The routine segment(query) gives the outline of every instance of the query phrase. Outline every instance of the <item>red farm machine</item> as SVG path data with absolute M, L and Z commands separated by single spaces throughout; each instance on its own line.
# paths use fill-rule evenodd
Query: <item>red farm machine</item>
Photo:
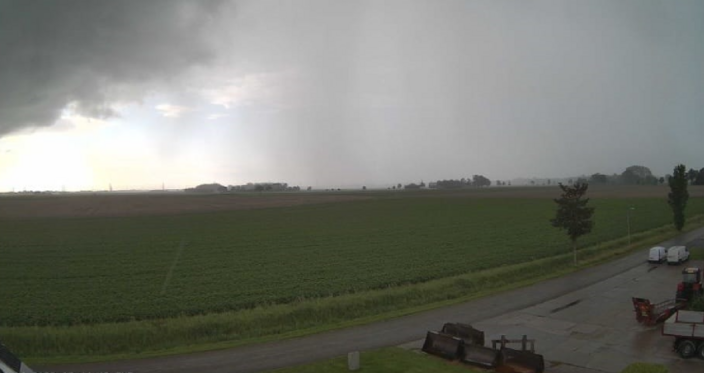
M 682 274 L 682 282 L 679 283 L 677 287 L 676 299 L 679 301 L 689 302 L 693 297 L 702 295 L 702 272 L 700 268 L 692 267 L 683 269 Z
M 693 266 L 682 270 L 682 281 L 677 284 L 676 298 L 656 303 L 651 302 L 650 299 L 633 297 L 632 301 L 637 321 L 647 326 L 651 326 L 663 322 L 678 311 L 687 308 L 688 304 L 694 296 L 702 294 L 702 270 Z

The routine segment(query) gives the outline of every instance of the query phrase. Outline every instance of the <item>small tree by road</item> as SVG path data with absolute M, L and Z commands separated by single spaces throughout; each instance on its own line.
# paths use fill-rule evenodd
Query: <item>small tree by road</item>
M 574 265 L 577 265 L 577 246 L 576 242 L 578 238 L 591 232 L 593 225 L 592 216 L 595 208 L 587 207 L 590 198 L 583 198 L 588 188 L 588 184 L 579 182 L 572 185 L 565 186 L 561 183 L 558 184 L 563 193 L 560 198 L 554 200 L 558 206 L 555 218 L 550 220 L 552 226 L 566 231 L 572 242 L 573 253 L 574 257 Z
M 679 164 L 674 169 L 673 176 L 669 178 L 668 182 L 671 190 L 668 196 L 668 203 L 671 207 L 673 211 L 673 222 L 677 230 L 681 231 L 684 225 L 685 221 L 684 213 L 689 195 L 687 189 L 687 177 L 685 165 Z

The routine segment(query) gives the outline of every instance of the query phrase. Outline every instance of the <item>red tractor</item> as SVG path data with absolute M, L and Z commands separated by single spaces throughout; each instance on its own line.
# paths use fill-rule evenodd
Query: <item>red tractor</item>
M 682 272 L 683 277 L 682 282 L 679 283 L 677 287 L 676 300 L 689 302 L 696 295 L 701 296 L 703 292 L 702 279 L 702 273 L 701 269 L 694 267 L 684 268 Z

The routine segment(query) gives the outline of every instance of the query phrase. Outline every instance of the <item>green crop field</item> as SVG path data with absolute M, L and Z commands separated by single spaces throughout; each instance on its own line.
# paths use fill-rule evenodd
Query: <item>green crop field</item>
M 234 311 L 269 306 L 411 284 L 569 253 L 569 243 L 565 234 L 551 227 L 548 221 L 554 214 L 554 202 L 545 198 L 464 198 L 460 196 L 436 194 L 431 197 L 388 198 L 378 195 L 372 199 L 300 206 L 161 216 L 0 219 L 0 300 L 0 327 L 55 326 L 89 325 L 112 322 L 130 322 Z M 626 236 L 626 211 L 632 206 L 631 227 L 633 233 L 660 227 L 671 222 L 671 211 L 663 198 L 601 198 L 591 201 L 596 210 L 594 231 L 579 242 L 585 246 Z M 687 212 L 691 216 L 704 213 L 704 198 L 691 198 Z
M 41 219 L 4 222 L 0 227 L 0 245 L 3 259 L 0 263 L 0 297 L 14 300 L 0 303 L 1 325 L 59 325 L 167 317 L 248 308 L 262 304 L 290 302 L 299 298 L 320 297 L 417 282 L 563 253 L 569 248 L 565 235 L 547 224 L 554 210 L 552 201 L 540 199 L 390 199 L 286 208 L 175 216 L 106 218 Z M 661 199 L 613 200 L 593 200 L 596 211 L 594 232 L 581 242 L 585 245 L 626 235 L 626 207 L 635 206 L 631 222 L 634 233 L 666 224 L 670 219 L 668 207 Z M 704 211 L 704 199 L 690 201 L 690 213 Z

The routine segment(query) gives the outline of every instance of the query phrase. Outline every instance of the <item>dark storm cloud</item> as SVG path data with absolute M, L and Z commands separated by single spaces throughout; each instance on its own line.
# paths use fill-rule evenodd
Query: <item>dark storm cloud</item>
M 199 169 L 209 182 L 215 180 L 216 168 L 229 174 L 216 180 L 238 182 L 279 180 L 305 185 L 367 185 L 463 177 L 481 173 L 493 179 L 523 176 L 550 176 L 619 172 L 633 164 L 643 164 L 662 176 L 678 161 L 697 167 L 704 155 L 704 1 L 599 0 L 587 1 L 537 0 L 524 1 L 422 0 L 337 1 L 321 0 L 262 0 L 215 3 L 162 1 L 10 2 L 0 0 L 0 135 L 25 126 L 51 125 L 66 105 L 91 117 L 110 116 L 117 104 L 142 100 L 146 105 L 117 106 L 125 119 L 114 132 L 140 134 L 156 149 L 160 161 L 169 162 L 190 153 L 197 160 L 208 158 L 209 170 Z M 117 146 L 107 160 L 121 155 L 127 146 Z M 213 166 L 215 157 L 224 166 Z
M 654 1 L 426 1 L 286 2 L 253 2 L 241 8 L 232 31 L 240 45 L 233 52 L 273 71 L 288 69 L 296 72 L 296 83 L 283 85 L 282 100 L 290 105 L 264 120 L 257 116 L 259 133 L 248 137 L 273 153 L 267 170 L 288 180 L 318 180 L 323 185 L 342 185 L 381 180 L 387 182 L 460 177 L 482 172 L 496 179 L 522 175 L 570 175 L 579 173 L 620 172 L 631 164 L 645 164 L 661 175 L 671 171 L 672 164 L 701 162 L 704 151 L 700 144 L 704 129 L 704 1 L 683 1 L 673 4 Z
M 213 50 L 207 41 L 208 30 L 221 5 L 219 1 L 91 1 L 52 1 L 0 0 L 0 136 L 20 128 L 51 125 L 68 103 L 74 103 L 73 110 L 90 117 L 107 117 L 115 114 L 110 104 L 115 102 L 139 100 L 144 93 L 158 85 L 171 83 L 189 67 L 208 62 L 213 56 Z

